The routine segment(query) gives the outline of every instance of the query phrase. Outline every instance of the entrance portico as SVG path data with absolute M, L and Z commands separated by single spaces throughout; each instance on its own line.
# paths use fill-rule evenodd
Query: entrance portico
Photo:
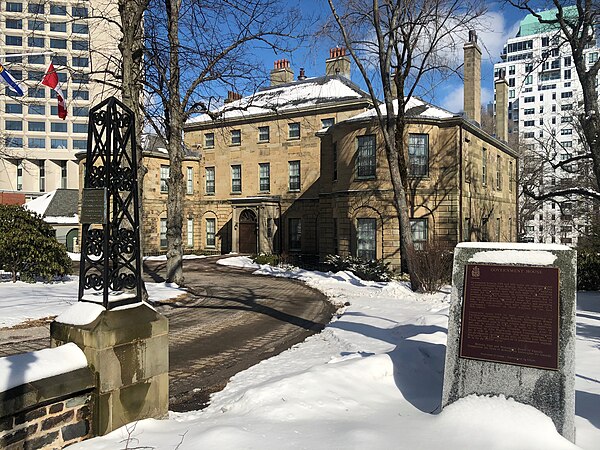
M 232 200 L 232 218 L 233 222 L 232 233 L 232 251 L 239 253 L 264 253 L 271 254 L 278 253 L 281 247 L 280 243 L 279 222 L 281 211 L 280 198 L 274 197 L 249 197 Z

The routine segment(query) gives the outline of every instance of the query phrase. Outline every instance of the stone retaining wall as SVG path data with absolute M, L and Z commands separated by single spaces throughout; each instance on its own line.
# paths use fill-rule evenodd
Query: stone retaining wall
M 20 385 L 0 394 L 0 449 L 12 450 L 31 449 L 60 449 L 70 444 L 92 437 L 92 416 L 93 406 L 92 393 L 95 387 L 94 375 L 89 368 L 83 368 L 59 375 Z

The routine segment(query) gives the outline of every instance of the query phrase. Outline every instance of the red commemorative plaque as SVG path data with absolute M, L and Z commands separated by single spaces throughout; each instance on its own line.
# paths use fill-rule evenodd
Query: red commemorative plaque
M 460 357 L 553 370 L 558 370 L 559 304 L 559 268 L 503 265 L 466 264 L 465 269 L 464 294 L 461 331 Z

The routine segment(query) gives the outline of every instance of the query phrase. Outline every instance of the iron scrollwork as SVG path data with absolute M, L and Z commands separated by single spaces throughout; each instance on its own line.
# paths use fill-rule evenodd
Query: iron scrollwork
M 79 301 L 92 301 L 102 293 L 101 303 L 107 309 L 121 305 L 141 301 L 141 268 L 137 174 L 137 166 L 134 117 L 132 111 L 116 98 L 111 97 L 91 109 L 89 114 L 88 137 L 88 146 L 85 164 L 84 188 L 106 189 L 106 216 L 102 224 L 82 223 L 82 229 L 79 296 Z M 110 301 L 118 295 L 119 301 Z

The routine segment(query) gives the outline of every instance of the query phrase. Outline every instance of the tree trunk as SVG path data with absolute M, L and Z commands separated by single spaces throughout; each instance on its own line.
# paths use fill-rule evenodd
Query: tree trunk
M 170 176 L 168 181 L 167 218 L 167 281 L 176 283 L 180 285 L 184 283 L 183 267 L 182 263 L 183 259 L 182 237 L 184 188 L 182 167 L 183 153 L 182 139 L 183 125 L 183 115 L 180 92 L 179 43 L 179 12 L 182 0 L 165 0 L 168 23 L 169 55 L 169 81 L 168 85 L 169 95 L 167 106 L 168 110 L 166 127 L 168 139 L 167 145 L 170 164 Z

